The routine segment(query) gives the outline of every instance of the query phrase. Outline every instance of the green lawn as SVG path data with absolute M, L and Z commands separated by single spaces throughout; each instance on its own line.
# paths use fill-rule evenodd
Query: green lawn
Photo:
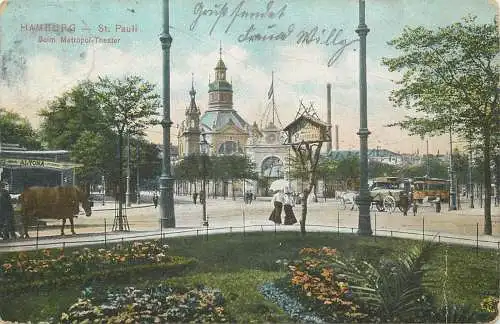
M 290 232 L 268 233 L 237 233 L 206 236 L 167 239 L 172 255 L 176 255 L 196 258 L 199 262 L 177 277 L 167 278 L 137 278 L 133 281 L 109 283 L 106 287 L 125 285 L 143 286 L 164 279 L 171 285 L 200 284 L 215 288 L 220 288 L 226 299 L 226 309 L 237 322 L 281 322 L 289 320 L 286 314 L 262 297 L 258 290 L 259 285 L 267 281 L 271 281 L 284 275 L 285 271 L 275 260 L 282 259 L 292 260 L 298 258 L 298 251 L 303 247 L 321 247 L 325 246 L 337 248 L 342 254 L 355 256 L 364 260 L 377 262 L 381 257 L 389 257 L 421 242 L 391 238 L 358 237 L 354 235 L 331 233 L 308 233 L 304 238 L 298 233 Z M 479 250 L 478 254 L 474 248 L 440 245 L 433 253 L 430 264 L 433 268 L 427 274 L 427 278 L 438 284 L 433 293 L 439 298 L 443 297 L 442 287 L 445 280 L 445 249 L 448 256 L 447 299 L 452 302 L 469 304 L 478 308 L 483 294 L 498 295 L 498 265 L 499 257 L 496 250 Z M 76 282 L 74 286 L 54 291 L 27 292 L 7 299 L 0 297 L 0 312 L 6 319 L 29 320 L 33 321 L 46 319 L 52 314 L 66 308 L 75 301 L 83 285 Z

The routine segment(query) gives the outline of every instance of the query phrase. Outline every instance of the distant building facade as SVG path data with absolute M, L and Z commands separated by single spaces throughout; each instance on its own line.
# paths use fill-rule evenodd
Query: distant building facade
M 256 170 L 260 177 L 265 177 L 270 180 L 284 178 L 289 169 L 287 166 L 290 147 L 280 144 L 281 125 L 277 126 L 273 114 L 273 120 L 265 120 L 264 127 L 259 128 L 256 122 L 251 125 L 241 117 L 233 105 L 233 86 L 227 79 L 227 69 L 221 54 L 215 68 L 215 78 L 208 86 L 209 99 L 207 108 L 202 114 L 195 98 L 196 93 L 193 83 L 190 92 L 190 103 L 185 112 L 185 118 L 179 125 L 178 137 L 179 159 L 189 155 L 200 153 L 200 144 L 203 133 L 210 146 L 210 155 L 220 155 L 245 154 L 251 158 L 256 166 Z M 235 183 L 235 190 L 240 194 L 245 190 L 257 191 L 257 183 L 253 181 L 247 181 L 243 183 Z M 222 191 L 233 191 L 229 184 L 223 184 Z

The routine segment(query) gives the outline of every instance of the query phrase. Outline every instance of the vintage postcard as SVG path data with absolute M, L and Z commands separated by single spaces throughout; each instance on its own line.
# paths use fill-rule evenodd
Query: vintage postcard
M 0 0 L 0 321 L 72 323 L 261 322 L 489 322 L 498 315 L 500 209 L 499 2 L 485 0 Z M 443 244 L 433 249 L 419 241 Z M 423 264 L 435 266 L 429 273 Z

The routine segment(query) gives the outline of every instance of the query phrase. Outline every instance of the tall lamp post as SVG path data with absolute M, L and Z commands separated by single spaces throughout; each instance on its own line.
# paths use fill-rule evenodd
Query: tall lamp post
M 203 181 L 202 185 L 203 199 L 202 205 L 203 211 L 203 226 L 209 227 L 208 226 L 208 221 L 206 209 L 206 202 L 207 198 L 206 189 L 206 172 L 207 174 L 206 165 L 206 160 L 208 156 L 209 146 L 209 145 L 206 139 L 206 133 L 202 132 L 202 140 L 200 143 L 200 147 L 202 155 L 202 163 L 203 171 L 202 169 L 203 175 Z
M 162 95 L 163 103 L 163 118 L 161 122 L 163 130 L 163 145 L 162 168 L 162 173 L 160 177 L 160 209 L 161 215 L 160 226 L 163 228 L 175 228 L 174 198 L 173 197 L 173 179 L 171 175 L 170 129 L 173 123 L 170 119 L 170 49 L 172 41 L 172 37 L 169 33 L 169 0 L 163 0 L 163 30 L 160 36 L 160 40 L 163 54 L 163 91 Z
M 450 150 L 449 165 L 450 187 L 450 203 L 449 210 L 457 210 L 457 199 L 456 195 L 457 195 L 455 184 L 455 174 L 453 166 L 452 135 L 451 125 L 450 128 L 449 132 Z
M 366 69 L 366 37 L 369 31 L 369 29 L 365 22 L 365 0 L 359 0 L 359 25 L 355 32 L 359 35 L 360 41 L 360 52 L 359 56 L 360 80 L 359 90 L 360 94 L 360 128 L 357 134 L 360 136 L 360 183 L 359 206 L 358 234 L 363 235 L 372 235 L 370 212 L 370 206 L 371 200 L 368 185 L 368 137 L 370 133 L 367 127 L 367 92 Z

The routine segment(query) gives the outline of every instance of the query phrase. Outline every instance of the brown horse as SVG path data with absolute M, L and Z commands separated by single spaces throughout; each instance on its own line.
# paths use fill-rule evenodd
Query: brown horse
M 36 219 L 62 219 L 61 235 L 64 235 L 64 230 L 67 218 L 70 220 L 72 234 L 75 234 L 73 218 L 79 213 L 79 205 L 81 203 L 86 215 L 91 217 L 91 208 L 92 204 L 89 200 L 89 195 L 76 186 L 64 187 L 32 187 L 25 189 L 18 199 L 21 204 L 21 210 L 24 232 L 24 237 L 29 238 L 27 227 Z

